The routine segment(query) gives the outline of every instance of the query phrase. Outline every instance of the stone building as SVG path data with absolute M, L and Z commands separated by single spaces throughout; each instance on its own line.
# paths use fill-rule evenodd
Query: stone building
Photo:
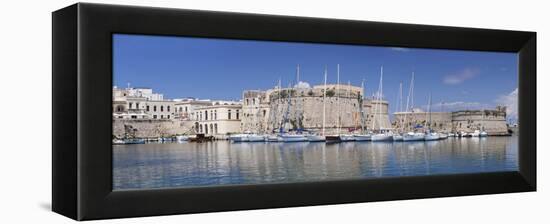
M 508 134 L 508 126 L 506 122 L 506 107 L 501 106 L 497 106 L 494 110 L 465 110 L 452 112 L 452 122 L 453 126 L 456 131 L 472 132 L 475 130 L 484 130 L 490 135 L 504 135 Z
M 506 107 L 497 106 L 495 110 L 467 110 L 451 112 L 434 112 L 428 113 L 415 108 L 412 112 L 400 112 L 394 113 L 394 120 L 392 124 L 396 130 L 402 130 L 407 131 L 411 130 L 415 127 L 419 130 L 425 130 L 429 128 L 439 132 L 472 132 L 476 130 L 484 130 L 490 135 L 504 135 L 508 134 L 508 127 L 506 121 Z
M 452 123 L 452 112 L 433 112 L 429 113 L 418 109 L 413 109 L 413 112 L 398 112 L 394 113 L 394 120 L 392 124 L 398 132 L 406 132 L 415 129 L 424 131 L 430 128 L 439 132 L 450 132 L 454 131 Z
M 112 107 L 114 119 L 174 119 L 174 102 L 170 100 L 164 100 L 162 94 L 154 93 L 148 88 L 132 88 L 120 89 L 115 86 L 113 89 Z
M 241 132 L 241 126 L 242 104 L 239 102 L 218 102 L 211 105 L 198 108 L 195 111 L 197 115 L 197 118 L 194 125 L 196 133 L 200 133 L 204 134 L 208 136 L 213 136 L 220 139 L 225 139 L 231 134 Z
M 175 100 L 174 105 L 175 110 L 174 113 L 174 119 L 191 120 L 197 120 L 196 110 L 200 108 L 213 105 L 213 101 L 209 100 L 201 100 L 193 98 L 189 98 L 185 99 L 181 99 Z
M 321 132 L 323 125 L 323 105 L 325 105 L 325 130 L 327 134 L 345 133 L 357 131 L 361 128 L 363 121 L 366 128 L 371 129 L 373 120 L 375 120 L 374 129 L 387 129 L 391 128 L 388 115 L 388 102 L 381 100 L 363 100 L 363 88 L 355 86 L 330 84 L 325 86 L 319 85 L 308 88 L 275 88 L 264 91 L 258 90 L 247 90 L 243 92 L 243 108 L 242 131 L 248 131 L 256 133 L 268 133 L 277 132 L 280 127 L 286 130 L 295 130 L 302 129 L 315 132 Z M 326 97 L 323 102 L 324 89 L 326 88 Z

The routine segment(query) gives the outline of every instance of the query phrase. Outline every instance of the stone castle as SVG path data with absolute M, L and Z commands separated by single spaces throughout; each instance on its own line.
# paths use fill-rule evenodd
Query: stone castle
M 260 90 L 247 90 L 243 92 L 243 117 L 241 121 L 241 128 L 244 132 L 267 133 L 277 132 L 280 127 L 286 130 L 294 130 L 301 129 L 316 132 L 321 132 L 323 127 L 323 107 L 325 112 L 324 121 L 326 134 L 336 134 L 340 129 L 340 133 L 355 132 L 360 131 L 362 126 L 369 129 L 392 129 L 388 114 L 388 103 L 382 100 L 364 99 L 362 88 L 356 86 L 331 84 L 329 85 L 319 85 L 308 88 L 275 88 L 264 91 Z
M 408 131 L 415 128 L 420 129 L 427 129 L 429 128 L 441 132 L 472 132 L 476 130 L 484 130 L 490 135 L 508 135 L 508 127 L 506 121 L 506 107 L 497 106 L 494 110 L 463 110 L 451 112 L 432 112 L 430 113 L 419 110 L 414 110 L 411 112 L 398 112 L 394 114 L 394 120 L 392 124 L 396 130 L 401 130 Z

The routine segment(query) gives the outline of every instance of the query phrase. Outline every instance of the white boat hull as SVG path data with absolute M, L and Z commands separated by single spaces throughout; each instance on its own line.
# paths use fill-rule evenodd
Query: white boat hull
M 265 141 L 265 137 L 260 135 L 248 135 L 247 138 L 248 138 L 248 142 L 263 142 Z
M 357 134 L 359 135 L 354 135 L 355 141 L 371 141 L 371 137 L 373 136 L 369 135 L 365 135 Z
M 283 142 L 304 142 L 309 140 L 303 135 L 282 135 L 279 137 L 281 137 Z
M 230 140 L 234 142 L 248 142 L 248 136 L 244 135 L 237 135 L 233 136 L 230 136 L 229 139 Z
M 393 137 L 393 141 L 403 141 L 403 136 L 401 135 L 394 135 Z
M 430 141 L 439 140 L 440 138 L 439 134 L 435 133 L 430 133 L 426 135 L 425 136 L 424 140 L 426 141 Z
M 425 136 L 424 134 L 420 133 L 416 133 L 412 134 L 407 134 L 403 135 L 403 141 L 423 141 Z
M 393 135 L 383 134 L 374 134 L 376 135 L 372 135 L 371 140 L 371 141 L 375 142 L 373 141 L 393 141 Z
M 322 142 L 326 141 L 326 137 L 325 136 L 311 135 L 309 136 L 307 136 L 308 141 L 311 142 Z
M 188 140 L 190 138 L 187 136 L 176 136 L 176 140 L 179 142 L 184 142 Z
M 340 140 L 343 142 L 351 141 L 355 141 L 356 140 L 353 135 L 340 135 Z

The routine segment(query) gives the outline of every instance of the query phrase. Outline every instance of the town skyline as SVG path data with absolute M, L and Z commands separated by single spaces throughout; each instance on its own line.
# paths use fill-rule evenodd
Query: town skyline
M 240 100 L 243 90 L 258 89 L 263 90 L 273 88 L 281 78 L 283 88 L 296 83 L 296 66 L 300 65 L 300 80 L 303 85 L 322 85 L 325 65 L 328 71 L 328 83 L 336 83 L 336 65 L 340 63 L 340 83 L 359 86 L 365 78 L 366 97 L 372 96 L 377 91 L 380 75 L 380 67 L 384 66 L 384 77 L 383 90 L 384 99 L 390 103 L 390 112 L 394 113 L 399 104 L 398 94 L 399 82 L 403 83 L 403 101 L 406 101 L 412 72 L 415 72 L 414 106 L 424 109 L 428 103 L 428 95 L 432 94 L 432 110 L 481 109 L 488 109 L 498 105 L 510 107 L 510 116 L 517 116 L 517 55 L 513 53 L 483 52 L 402 48 L 300 43 L 258 41 L 133 35 L 121 35 L 117 34 L 113 36 L 114 85 L 125 88 L 129 82 L 132 86 L 149 87 L 171 99 L 189 97 L 217 100 Z

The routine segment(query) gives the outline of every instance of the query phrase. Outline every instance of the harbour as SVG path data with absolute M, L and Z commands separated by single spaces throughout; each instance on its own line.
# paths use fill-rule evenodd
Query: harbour
M 388 142 L 356 141 L 342 142 L 335 144 L 324 142 L 246 142 L 234 143 L 225 140 L 211 141 L 201 143 L 185 141 L 150 142 L 143 144 L 113 145 L 113 187 L 118 190 L 152 188 L 195 187 L 201 186 L 282 183 L 291 183 L 295 182 L 409 176 L 506 171 L 517 170 L 517 147 L 518 135 L 510 136 L 468 137 L 451 137 L 437 141 Z

